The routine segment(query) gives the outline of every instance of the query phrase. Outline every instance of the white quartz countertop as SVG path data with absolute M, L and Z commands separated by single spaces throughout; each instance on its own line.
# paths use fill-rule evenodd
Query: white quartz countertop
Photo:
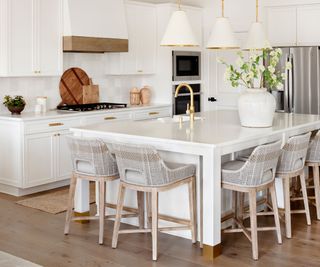
M 109 136 L 124 136 L 139 139 L 150 139 L 150 144 L 154 141 L 169 141 L 188 143 L 195 143 L 205 145 L 216 146 L 242 142 L 254 138 L 258 138 L 286 132 L 286 130 L 302 129 L 307 131 L 316 127 L 320 128 L 320 115 L 289 114 L 285 113 L 276 113 L 273 127 L 269 128 L 249 128 L 241 127 L 237 111 L 229 110 L 220 110 L 201 113 L 197 113 L 196 116 L 200 116 L 204 119 L 194 121 L 193 129 L 190 128 L 190 123 L 187 121 L 180 127 L 178 122 L 171 119 L 161 119 L 145 121 L 129 121 L 125 123 L 116 121 L 109 124 L 99 124 L 70 129 L 74 132 L 84 132 L 92 134 L 103 134 Z
M 89 115 L 110 114 L 108 113 L 135 111 L 153 108 L 159 108 L 169 106 L 169 104 L 149 104 L 151 105 L 130 106 L 129 104 L 127 108 L 112 109 L 108 110 L 89 111 L 85 112 L 72 111 L 52 110 L 45 112 L 47 113 L 37 114 L 34 112 L 22 112 L 21 115 L 11 115 L 9 111 L 5 113 L 0 114 L 0 120 L 23 121 L 27 121 L 40 120 L 60 118 L 77 117 L 85 116 Z

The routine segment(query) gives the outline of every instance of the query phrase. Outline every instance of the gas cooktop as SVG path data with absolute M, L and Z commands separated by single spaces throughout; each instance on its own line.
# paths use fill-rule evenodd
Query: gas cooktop
M 104 109 L 108 110 L 111 109 L 126 108 L 127 106 L 127 104 L 119 103 L 115 103 L 101 102 L 103 103 L 84 104 L 68 105 L 66 104 L 60 105 L 56 108 L 59 110 L 72 111 L 81 111 L 79 112 L 89 111 L 104 110 Z

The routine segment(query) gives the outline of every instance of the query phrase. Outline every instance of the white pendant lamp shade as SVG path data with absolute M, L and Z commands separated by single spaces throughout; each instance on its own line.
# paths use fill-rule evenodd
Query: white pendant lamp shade
M 216 19 L 216 22 L 211 33 L 207 46 L 208 49 L 235 49 L 239 48 L 239 44 L 234 35 L 232 27 L 229 20 L 225 17 L 221 17 Z
M 254 22 L 251 26 L 248 37 L 247 42 L 244 48 L 246 50 L 260 50 L 264 49 L 271 48 L 271 46 L 268 40 L 263 27 L 262 23 L 258 22 Z
M 160 45 L 163 46 L 189 46 L 187 47 L 199 46 L 199 43 L 197 41 L 188 19 L 186 12 L 182 11 L 183 10 L 178 10 L 173 13 L 171 17 L 167 27 Z

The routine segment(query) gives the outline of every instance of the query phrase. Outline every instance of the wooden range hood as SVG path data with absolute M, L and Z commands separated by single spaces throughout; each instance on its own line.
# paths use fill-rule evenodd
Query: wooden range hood
M 111 52 L 128 52 L 128 35 L 125 11 L 124 0 L 66 0 L 64 3 L 64 26 L 63 49 L 64 52 L 98 53 Z

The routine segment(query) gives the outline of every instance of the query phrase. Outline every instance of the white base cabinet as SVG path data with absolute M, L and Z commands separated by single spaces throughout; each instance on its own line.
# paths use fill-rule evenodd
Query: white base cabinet
M 77 116 L 62 116 L 51 119 L 40 119 L 36 117 L 32 120 L 25 121 L 8 118 L 0 118 L 0 192 L 6 193 L 18 196 L 37 192 L 65 185 L 67 184 L 72 172 L 72 165 L 70 152 L 67 143 L 67 136 L 71 134 L 69 128 L 86 125 L 104 123 L 111 123 L 116 120 L 139 120 L 152 119 L 171 116 L 172 105 L 162 105 L 107 112 L 77 113 Z

